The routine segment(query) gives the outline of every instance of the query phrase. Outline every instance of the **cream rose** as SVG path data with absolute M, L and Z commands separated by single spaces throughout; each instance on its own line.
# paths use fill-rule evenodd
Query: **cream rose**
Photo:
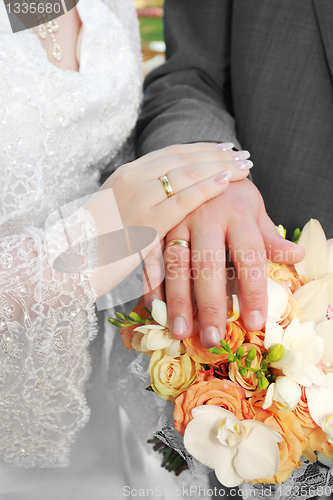
M 175 357 L 168 355 L 164 349 L 162 350 L 156 350 L 152 355 L 149 366 L 149 372 L 152 388 L 161 398 L 169 400 L 173 402 L 177 396 L 190 387 L 197 377 L 197 371 L 201 367 L 196 363 L 186 354 Z

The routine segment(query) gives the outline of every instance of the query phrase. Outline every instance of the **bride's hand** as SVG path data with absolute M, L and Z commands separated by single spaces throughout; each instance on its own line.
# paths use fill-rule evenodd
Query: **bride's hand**
M 237 181 L 244 179 L 253 164 L 247 160 L 249 152 L 235 152 L 229 149 L 232 145 L 218 145 L 211 143 L 197 143 L 186 145 L 174 145 L 151 153 L 118 168 L 116 172 L 108 178 L 101 188 L 84 207 L 94 216 L 98 237 L 129 226 L 147 226 L 155 229 L 158 237 L 153 244 L 145 248 L 145 257 L 167 233 L 200 205 L 224 192 L 228 186 L 230 180 Z M 92 282 L 98 295 L 105 293 L 132 271 L 140 262 L 137 254 L 116 263 L 104 266 L 93 273 Z M 102 261 L 106 261 L 111 250 L 108 244 L 103 249 L 99 243 L 98 251 Z M 167 175 L 167 179 L 174 193 L 169 198 L 160 178 Z
M 160 240 L 189 214 L 206 201 L 219 195 L 226 190 L 229 181 L 238 181 L 247 177 L 249 170 L 254 164 L 246 158 L 250 156 L 248 152 L 237 152 L 230 150 L 231 144 L 219 145 L 211 143 L 196 143 L 184 145 L 173 145 L 146 155 L 137 160 L 122 166 L 103 184 L 102 189 L 112 188 L 122 220 L 124 226 L 142 225 L 152 227 L 157 231 Z M 168 198 L 160 178 L 166 175 L 175 195 Z

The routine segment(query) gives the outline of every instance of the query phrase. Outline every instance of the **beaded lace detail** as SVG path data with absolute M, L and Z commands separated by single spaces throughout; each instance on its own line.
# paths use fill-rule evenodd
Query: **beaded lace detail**
M 61 225 L 53 227 L 51 232 L 45 233 L 44 223 L 49 214 L 72 200 L 78 199 L 98 189 L 101 172 L 112 162 L 130 135 L 136 120 L 141 98 L 141 78 L 138 25 L 132 0 L 80 0 L 77 7 L 84 27 L 83 32 L 79 73 L 61 70 L 48 61 L 46 53 L 36 35 L 30 31 L 11 34 L 4 3 L 0 2 L 0 308 L 0 463 L 8 465 L 50 467 L 68 465 L 70 445 L 90 415 L 84 396 L 84 385 L 90 370 L 87 346 L 96 333 L 95 294 L 90 285 L 88 273 L 59 273 L 52 268 L 52 251 L 59 254 L 66 244 Z M 83 261 L 94 254 L 88 242 L 95 234 L 94 220 L 86 210 L 80 209 L 66 219 L 67 230 Z

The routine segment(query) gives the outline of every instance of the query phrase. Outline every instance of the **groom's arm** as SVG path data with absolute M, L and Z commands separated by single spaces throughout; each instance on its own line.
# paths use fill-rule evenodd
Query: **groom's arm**
M 232 116 L 232 104 L 230 88 L 230 63 L 229 59 L 230 39 L 231 0 L 165 0 L 165 37 L 167 46 L 166 63 L 148 75 L 145 84 L 145 98 L 142 113 L 137 125 L 138 139 L 137 151 L 140 156 L 153 150 L 172 144 L 204 141 L 219 142 L 232 142 L 240 149 L 236 136 L 234 120 Z
M 302 249 L 281 238 L 266 213 L 264 204 L 259 192 L 253 184 L 246 179 L 239 182 L 232 182 L 226 192 L 198 208 L 167 235 L 167 240 L 180 239 L 191 241 L 191 252 L 197 259 L 191 261 L 180 246 L 172 247 L 174 251 L 166 250 L 164 257 L 166 279 L 165 283 L 170 331 L 177 338 L 182 339 L 191 335 L 193 318 L 191 288 L 194 286 L 199 315 L 200 340 L 206 347 L 218 344 L 225 333 L 226 311 L 225 266 L 223 249 L 226 241 L 237 271 L 242 318 L 249 331 L 258 331 L 264 324 L 267 312 L 266 265 L 265 249 L 269 252 L 270 260 L 275 260 L 275 255 L 279 256 L 279 262 L 293 263 L 303 258 Z M 141 118 L 138 124 L 138 151 L 140 155 L 170 144 L 201 141 L 232 142 L 239 148 L 235 132 L 230 85 L 231 12 L 233 0 L 166 0 L 165 22 L 166 28 L 167 62 L 148 76 L 146 83 L 146 97 Z M 158 265 L 151 256 L 149 276 L 160 275 Z M 152 291 L 161 297 L 163 292 L 160 288 Z M 196 272 L 196 280 L 192 279 L 191 265 Z

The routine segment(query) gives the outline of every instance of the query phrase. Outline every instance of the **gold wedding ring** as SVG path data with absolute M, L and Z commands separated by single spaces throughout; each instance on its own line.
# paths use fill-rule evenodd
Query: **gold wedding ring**
M 170 240 L 166 245 L 165 249 L 166 249 L 171 246 L 176 245 L 180 245 L 190 249 L 190 243 L 184 240 L 180 239 L 172 239 L 174 240 Z
M 164 176 L 160 177 L 160 180 L 164 189 L 166 193 L 168 198 L 174 195 L 174 193 L 172 189 L 171 185 L 167 177 L 168 176 Z

